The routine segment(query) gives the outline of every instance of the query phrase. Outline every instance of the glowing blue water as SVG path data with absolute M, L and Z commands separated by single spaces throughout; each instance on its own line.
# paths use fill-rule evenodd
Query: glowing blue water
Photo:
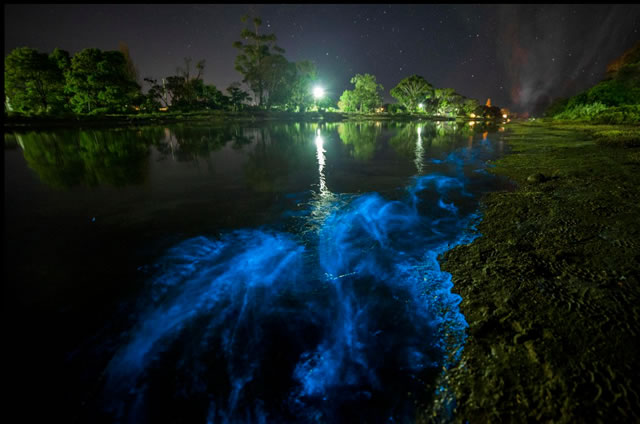
M 294 217 L 314 222 L 314 232 L 291 234 L 262 228 L 233 231 L 217 239 L 198 237 L 185 241 L 168 252 L 150 289 L 150 301 L 129 337 L 129 342 L 118 351 L 108 366 L 107 396 L 114 419 L 132 422 L 158 421 L 225 422 L 413 422 L 432 400 L 438 375 L 459 357 L 464 340 L 465 318 L 458 312 L 459 296 L 451 293 L 451 275 L 441 271 L 436 257 L 457 244 L 469 242 L 476 236 L 468 231 L 479 217 L 466 199 L 475 199 L 465 172 L 483 170 L 484 163 L 475 149 L 461 149 L 433 162 L 447 172 L 414 177 L 399 200 L 388 200 L 375 192 L 358 196 L 333 195 L 326 190 L 311 200 L 307 211 Z

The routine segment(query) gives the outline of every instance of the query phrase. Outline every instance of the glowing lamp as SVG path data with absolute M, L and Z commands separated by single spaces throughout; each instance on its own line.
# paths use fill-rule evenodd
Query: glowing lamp
M 324 88 L 320 87 L 321 86 L 317 86 L 313 88 L 313 95 L 315 99 L 319 99 L 323 97 L 324 97 L 325 93 Z

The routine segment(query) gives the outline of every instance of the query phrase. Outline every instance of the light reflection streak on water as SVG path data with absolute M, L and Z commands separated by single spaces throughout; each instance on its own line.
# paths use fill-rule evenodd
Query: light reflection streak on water
M 326 181 L 324 171 L 325 164 L 326 158 L 325 159 L 324 140 L 318 127 L 317 132 L 315 139 L 316 152 L 318 163 L 319 181 L 320 187 L 319 194 L 321 198 L 325 198 L 331 194 L 328 189 L 326 185 Z
M 417 171 L 417 175 L 422 175 L 424 171 L 424 149 L 422 139 L 422 126 L 418 126 L 417 131 L 417 135 L 418 135 L 416 143 L 415 156 L 414 162 L 416 166 Z

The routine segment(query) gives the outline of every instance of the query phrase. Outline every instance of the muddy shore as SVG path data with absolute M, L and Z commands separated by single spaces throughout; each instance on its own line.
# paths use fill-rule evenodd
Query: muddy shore
M 483 201 L 483 219 L 477 229 L 482 235 L 469 245 L 459 246 L 441 256 L 442 268 L 453 275 L 454 291 L 462 296 L 461 310 L 469 324 L 467 341 L 459 364 L 450 371 L 448 378 L 456 397 L 455 421 L 475 423 L 496 422 L 640 422 L 639 358 L 640 306 L 640 127 L 621 127 L 537 122 L 511 124 L 502 137 L 513 151 L 495 163 L 491 171 L 517 182 L 516 191 L 491 193 Z

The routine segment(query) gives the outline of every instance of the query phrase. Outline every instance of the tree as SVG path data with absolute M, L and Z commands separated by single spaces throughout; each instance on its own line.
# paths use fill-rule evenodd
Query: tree
M 416 111 L 420 103 L 424 103 L 433 96 L 434 92 L 433 86 L 422 77 L 417 75 L 413 75 L 403 79 L 389 93 L 411 112 Z
M 236 57 L 235 64 L 235 69 L 243 75 L 243 82 L 247 84 L 254 93 L 260 107 L 264 107 L 264 96 L 265 92 L 267 75 L 273 67 L 268 64 L 265 64 L 265 60 L 274 53 L 283 54 L 284 50 L 276 45 L 276 38 L 275 34 L 271 34 L 259 35 L 259 28 L 262 23 L 261 19 L 256 17 L 252 20 L 254 28 L 253 31 L 245 27 L 241 33 L 241 37 L 244 41 L 237 41 L 233 43 L 233 47 L 240 49 L 240 54 Z M 248 16 L 244 15 L 241 20 L 244 24 L 248 21 Z
M 71 108 L 71 95 L 65 90 L 66 80 L 71 69 L 71 57 L 68 51 L 55 48 L 53 52 L 49 55 L 49 59 L 55 64 L 61 73 L 62 76 L 60 80 L 62 86 L 57 90 L 55 92 L 55 110 L 66 110 Z
M 148 83 L 150 87 L 145 97 L 144 106 L 143 106 L 145 110 L 154 111 L 162 107 L 168 107 L 170 103 L 167 92 L 164 87 L 163 84 L 159 84 L 157 79 L 147 77 L 143 80 Z
M 436 107 L 435 107 L 437 115 L 445 115 L 450 109 L 453 97 L 456 95 L 455 90 L 451 88 L 445 88 L 443 89 L 436 89 L 434 92 L 435 103 Z
M 355 88 L 354 93 L 356 97 L 356 100 L 359 105 L 360 112 L 369 112 L 382 104 L 382 99 L 379 92 L 383 90 L 383 86 L 377 83 L 375 76 L 368 74 L 362 75 L 358 74 L 351 79 L 351 83 L 355 84 Z
M 55 64 L 62 73 L 64 75 L 71 70 L 71 58 L 69 52 L 62 50 L 56 47 L 50 55 L 49 54 L 49 59 Z
M 317 77 L 317 70 L 315 65 L 309 61 L 302 61 L 297 63 L 296 64 L 296 78 L 292 85 L 290 97 L 290 105 L 293 110 L 304 112 L 315 103 L 312 92 L 313 84 Z
M 288 62 L 284 56 L 278 54 L 265 57 L 261 64 L 261 74 L 263 78 L 263 101 L 267 110 L 276 105 L 283 105 L 287 103 L 290 97 L 293 83 L 296 75 L 296 69 L 295 64 Z
M 49 112 L 64 102 L 64 76 L 63 72 L 56 62 L 56 55 L 53 59 L 46 54 L 27 47 L 15 48 L 5 59 L 5 95 L 13 110 L 25 113 Z
M 230 95 L 229 101 L 233 111 L 236 112 L 244 107 L 244 103 L 252 100 L 248 93 L 242 90 L 239 82 L 234 82 L 226 90 Z
M 72 95 L 71 101 L 74 111 L 78 113 L 94 113 L 99 110 L 106 111 L 125 111 L 139 94 L 140 86 L 128 76 L 126 69 L 126 61 L 122 53 L 118 51 L 103 51 L 93 48 L 89 48 L 79 52 L 73 56 L 65 90 Z
M 197 73 L 193 76 L 191 66 L 192 59 L 189 57 L 184 57 L 184 67 L 178 67 L 176 71 L 176 75 L 166 78 L 165 88 L 169 91 L 171 98 L 171 107 L 177 109 L 186 110 L 195 109 L 198 105 L 198 97 L 203 94 L 204 84 L 201 77 L 205 67 L 205 60 L 200 60 L 195 66 Z
M 345 90 L 341 96 L 339 101 L 338 106 L 341 111 L 348 112 L 357 112 L 357 105 L 356 98 L 352 90 Z
M 118 50 L 122 53 L 125 59 L 126 63 L 126 73 L 131 80 L 139 84 L 139 73 L 137 68 L 133 62 L 127 44 L 120 41 Z
M 182 110 L 191 110 L 199 108 L 219 108 L 225 106 L 227 99 L 214 85 L 206 85 L 202 79 L 202 75 L 205 67 L 205 60 L 201 60 L 196 64 L 195 68 L 197 72 L 194 74 L 191 67 L 192 59 L 187 56 L 184 60 L 184 67 L 177 67 L 176 74 L 163 79 L 161 84 L 155 79 L 145 77 L 145 81 L 151 85 L 147 95 L 147 105 L 152 108 L 156 105 L 161 105 L 175 109 Z
M 463 113 L 464 107 L 465 97 L 457 93 L 455 93 L 449 97 L 449 108 L 447 111 L 447 113 L 454 116 L 458 116 Z
M 340 98 L 341 110 L 349 112 L 357 110 L 360 112 L 369 112 L 382 104 L 382 99 L 378 91 L 383 91 L 383 86 L 377 83 L 375 76 L 368 74 L 357 74 L 349 81 L 356 86 L 353 91 L 346 90 Z
M 229 100 L 215 85 L 211 84 L 207 84 L 201 83 L 197 88 L 197 98 L 199 106 L 203 106 L 209 109 L 220 109 L 225 108 L 228 104 Z
M 333 97 L 329 95 L 325 94 L 323 97 L 314 101 L 319 110 L 328 110 L 335 109 L 337 105 L 337 103 Z
M 478 101 L 474 99 L 465 99 L 462 105 L 462 109 L 465 115 L 470 115 L 476 111 L 479 105 Z

